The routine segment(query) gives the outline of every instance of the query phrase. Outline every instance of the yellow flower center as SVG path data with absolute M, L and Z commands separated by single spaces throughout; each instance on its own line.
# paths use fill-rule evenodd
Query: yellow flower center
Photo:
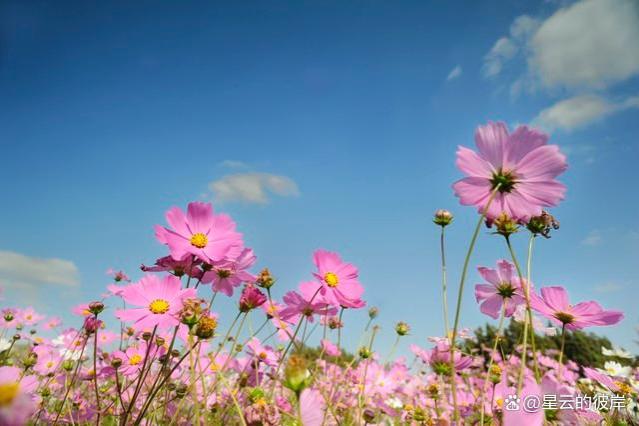
M 259 354 L 259 358 L 263 360 L 265 360 L 267 358 L 267 354 L 264 352 L 260 352 Z
M 335 287 L 337 286 L 339 282 L 339 278 L 338 277 L 335 273 L 331 272 L 327 272 L 324 276 L 324 280 L 329 287 Z
M 149 306 L 149 310 L 154 314 L 164 314 L 169 310 L 170 306 L 168 302 L 166 300 L 162 299 L 156 299 L 151 302 Z
M 207 236 L 202 233 L 194 233 L 190 239 L 190 243 L 194 246 L 198 248 L 203 248 L 207 246 L 208 240 Z
M 46 364 L 46 368 L 51 368 L 56 364 L 52 361 L 48 361 Z
M 16 382 L 12 382 L 10 383 L 6 383 L 0 384 L 0 407 L 4 407 L 11 404 L 17 395 L 19 390 L 19 384 Z
M 137 365 L 141 363 L 143 359 L 139 354 L 135 354 L 129 358 L 129 364 L 133 366 Z
M 217 372 L 219 369 L 220 368 L 219 365 L 213 362 L 210 366 L 210 370 L 213 372 Z

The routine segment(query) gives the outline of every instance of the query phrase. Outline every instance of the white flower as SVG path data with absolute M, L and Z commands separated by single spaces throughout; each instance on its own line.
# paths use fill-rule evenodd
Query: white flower
M 0 338 L 0 352 L 4 351 L 10 348 L 11 347 L 11 343 L 9 340 L 2 338 Z
M 624 358 L 628 359 L 632 359 L 633 355 L 627 351 L 622 348 L 617 347 L 613 347 L 613 349 L 609 349 L 605 347 L 602 347 L 602 354 L 605 356 Z
M 619 363 L 614 361 L 607 361 L 604 365 L 604 370 L 598 369 L 601 372 L 610 376 L 617 377 L 627 377 L 632 373 L 632 368 L 628 366 L 623 366 Z
M 403 403 L 402 402 L 399 398 L 395 397 L 394 397 L 387 399 L 385 402 L 388 406 L 394 409 L 399 409 L 403 407 Z

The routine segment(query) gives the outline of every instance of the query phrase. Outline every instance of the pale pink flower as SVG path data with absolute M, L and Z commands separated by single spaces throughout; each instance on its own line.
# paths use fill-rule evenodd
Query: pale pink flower
M 35 412 L 36 407 L 36 398 L 35 393 L 38 386 L 37 377 L 32 375 L 24 375 L 20 368 L 9 366 L 0 367 L 0 389 L 2 389 L 2 403 L 0 406 L 0 424 L 7 426 L 20 426 L 26 424 L 29 417 Z
M 168 229 L 161 226 L 156 226 L 156 237 L 161 242 L 168 245 L 172 257 L 177 260 L 181 260 L 190 255 L 194 256 L 207 263 L 212 264 L 228 258 L 237 257 L 241 252 L 243 243 L 240 234 L 236 232 L 234 223 L 229 216 L 222 214 L 214 214 L 211 203 L 193 202 L 188 204 L 186 216 L 180 208 L 175 207 L 166 212 L 166 219 L 172 229 Z
M 314 389 L 308 388 L 301 392 L 299 399 L 301 419 L 304 426 L 321 426 L 324 421 L 324 416 L 326 409 L 326 403 L 320 392 Z
M 136 308 L 120 309 L 116 311 L 116 316 L 123 321 L 133 321 L 138 329 L 149 329 L 155 327 L 164 328 L 181 324 L 177 316 L 183 306 L 183 300 L 196 297 L 196 291 L 192 288 L 182 290 L 180 281 L 177 277 L 170 275 L 161 278 L 155 275 L 147 274 L 138 282 L 125 287 L 122 291 L 121 296 L 125 302 Z
M 340 306 L 348 308 L 360 308 L 365 304 L 360 300 L 364 290 L 358 279 L 358 271 L 356 267 L 349 263 L 343 262 L 339 255 L 335 253 L 323 250 L 316 250 L 313 257 L 317 270 L 314 274 L 321 284 L 318 290 L 327 302 L 335 306 Z
M 213 291 L 218 291 L 228 296 L 233 296 L 233 289 L 239 286 L 243 283 L 253 283 L 255 280 L 255 276 L 247 271 L 256 261 L 256 257 L 252 249 L 246 247 L 236 259 L 230 260 L 225 260 L 217 264 L 209 271 L 204 272 L 201 280 L 203 284 L 212 283 L 212 287 Z
M 496 219 L 503 211 L 512 218 L 526 222 L 533 216 L 541 215 L 543 207 L 551 207 L 556 205 L 564 198 L 565 186 L 559 182 L 555 178 L 567 169 L 566 159 L 556 145 L 547 145 L 548 135 L 526 126 L 520 126 L 510 135 L 505 124 L 489 122 L 487 125 L 478 127 L 475 134 L 475 141 L 479 152 L 460 146 L 457 152 L 457 167 L 468 176 L 456 182 L 453 186 L 455 194 L 463 205 L 473 205 L 483 212 L 494 189 L 500 185 L 497 193 L 487 213 L 489 219 Z
M 292 291 L 288 292 L 284 295 L 283 300 L 286 305 L 281 311 L 280 315 L 282 319 L 289 322 L 296 323 L 302 316 L 306 317 L 309 322 L 314 322 L 314 315 L 335 315 L 338 309 L 327 304 L 322 297 L 315 297 L 313 300 L 312 285 L 310 289 L 302 284 L 300 287 L 302 294 Z M 315 283 L 310 283 L 314 285 Z
M 475 294 L 477 302 L 481 303 L 480 308 L 481 312 L 495 319 L 499 317 L 503 308 L 505 317 L 511 317 L 518 306 L 525 303 L 524 288 L 516 273 L 514 265 L 504 259 L 497 262 L 497 269 L 482 267 L 478 268 L 479 273 L 489 284 L 477 284 L 475 287 Z
M 606 311 L 595 301 L 582 302 L 572 306 L 569 301 L 567 291 L 562 287 L 555 286 L 541 288 L 541 297 L 535 294 L 531 294 L 531 308 L 535 310 L 553 322 L 561 326 L 565 325 L 566 329 L 572 330 L 576 330 L 591 326 L 597 326 L 612 325 L 617 323 L 622 320 L 624 316 L 622 312 L 618 311 Z
M 328 340 L 327 339 L 323 339 L 322 341 L 321 339 L 321 346 L 323 351 L 329 356 L 337 357 L 341 355 L 341 352 L 339 348 L 334 344 Z

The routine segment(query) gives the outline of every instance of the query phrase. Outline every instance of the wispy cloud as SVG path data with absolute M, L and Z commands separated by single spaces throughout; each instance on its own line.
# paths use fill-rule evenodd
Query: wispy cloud
M 547 108 L 541 111 L 534 121 L 542 127 L 550 131 L 558 129 L 569 131 L 583 127 L 616 112 L 632 108 L 639 108 L 639 96 L 630 97 L 620 102 L 612 102 L 599 95 L 582 95 L 562 100 Z
M 227 159 L 219 163 L 220 166 L 231 169 L 245 169 L 249 168 L 249 165 L 241 161 L 231 160 Z
M 490 50 L 484 57 L 484 62 L 482 68 L 483 75 L 488 78 L 497 76 L 501 72 L 503 67 L 521 51 L 522 51 L 527 41 L 539 25 L 539 21 L 527 15 L 523 15 L 516 18 L 511 25 L 509 35 L 499 38 L 494 44 Z
M 79 286 L 79 274 L 76 266 L 72 261 L 55 258 L 42 258 L 32 257 L 11 251 L 0 251 L 0 281 L 2 285 L 11 288 L 32 291 L 43 286 L 51 286 L 74 287 Z
M 460 77 L 461 76 L 463 71 L 461 66 L 457 65 L 451 70 L 447 76 L 446 81 L 451 81 Z
M 590 231 L 588 234 L 581 242 L 582 245 L 591 246 L 591 247 L 599 245 L 602 241 L 602 236 L 601 231 L 595 229 L 595 230 Z
M 269 202 L 271 195 L 286 197 L 299 195 L 299 191 L 298 186 L 295 181 L 286 176 L 278 175 L 268 173 L 250 172 L 227 175 L 209 184 L 209 188 L 218 202 L 243 202 L 257 204 L 265 204 Z
M 618 291 L 623 289 L 625 287 L 621 285 L 613 282 L 608 282 L 603 284 L 594 287 L 594 291 L 598 292 L 599 293 L 609 293 Z

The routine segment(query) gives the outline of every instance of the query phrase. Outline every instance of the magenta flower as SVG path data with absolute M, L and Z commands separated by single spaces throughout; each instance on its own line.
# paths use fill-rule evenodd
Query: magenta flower
M 156 260 L 155 265 L 151 266 L 141 265 L 140 269 L 145 272 L 163 272 L 168 271 L 179 277 L 186 275 L 196 278 L 200 278 L 202 274 L 202 270 L 198 267 L 201 263 L 201 261 L 188 256 L 185 258 L 177 261 L 170 256 L 165 256 Z
M 258 362 L 262 362 L 269 366 L 273 367 L 277 366 L 279 358 L 275 352 L 270 346 L 266 346 L 262 345 L 259 339 L 253 336 L 246 345 L 247 349 L 247 353 L 254 361 Z
M 559 182 L 555 178 L 567 169 L 566 159 L 556 145 L 547 145 L 548 135 L 526 126 L 520 126 L 510 135 L 504 123 L 489 122 L 486 126 L 478 127 L 475 134 L 475 140 L 479 153 L 467 148 L 460 146 L 457 152 L 457 167 L 468 176 L 456 182 L 453 186 L 455 194 L 463 205 L 473 205 L 483 212 L 493 190 L 499 185 L 499 189 L 487 213 L 488 219 L 495 219 L 503 212 L 514 219 L 527 222 L 530 217 L 541 215 L 543 207 L 555 206 L 564 198 L 565 186 Z
M 0 367 L 0 424 L 8 426 L 17 426 L 27 424 L 27 420 L 34 412 L 36 408 L 35 394 L 38 386 L 38 381 L 36 376 L 30 375 L 24 375 L 24 373 L 20 368 L 11 366 Z
M 314 314 L 323 315 L 336 315 L 337 309 L 327 304 L 322 297 L 315 297 L 313 300 L 313 295 L 308 291 L 303 291 L 309 286 L 300 285 L 302 294 L 292 291 L 288 292 L 284 295 L 283 300 L 286 305 L 280 312 L 280 316 L 282 320 L 294 323 L 298 321 L 301 316 L 305 316 L 309 322 L 314 322 Z
M 212 270 L 204 272 L 201 280 L 203 284 L 212 283 L 212 290 L 221 292 L 229 297 L 233 295 L 233 289 L 246 282 L 251 283 L 255 281 L 255 276 L 247 271 L 256 261 L 256 257 L 252 249 L 246 247 L 242 252 L 237 259 L 224 261 L 212 268 Z
M 138 282 L 123 288 L 121 296 L 126 303 L 138 307 L 129 309 L 121 309 L 116 311 L 116 316 L 123 321 L 134 321 L 136 326 L 140 329 L 150 329 L 156 326 L 162 328 L 179 325 L 180 321 L 177 316 L 183 306 L 183 300 L 196 297 L 196 291 L 192 289 L 181 289 L 180 280 L 171 274 L 161 278 L 155 275 L 147 274 Z
M 314 254 L 314 262 L 318 270 L 314 274 L 321 284 L 319 292 L 329 304 L 349 308 L 358 308 L 364 306 L 364 302 L 360 299 L 364 290 L 358 280 L 358 270 L 354 265 L 342 261 L 339 255 L 335 253 L 323 250 L 317 250 Z
M 171 209 L 166 213 L 166 220 L 173 229 L 168 229 L 161 226 L 156 226 L 156 237 L 161 242 L 168 245 L 172 257 L 176 260 L 181 260 L 189 255 L 193 255 L 205 262 L 211 264 L 221 261 L 226 257 L 233 258 L 240 254 L 242 247 L 241 234 L 236 232 L 234 223 L 229 216 L 222 214 L 214 215 L 212 204 L 200 202 L 193 202 L 188 204 L 186 216 L 178 206 Z
M 524 289 L 515 271 L 514 265 L 504 259 L 497 262 L 497 269 L 482 267 L 478 268 L 479 273 L 489 284 L 477 284 L 475 287 L 475 294 L 477 302 L 481 303 L 480 308 L 481 312 L 495 319 L 499 317 L 503 305 L 505 305 L 505 317 L 509 317 L 513 315 L 518 305 L 525 303 Z
M 605 311 L 596 301 L 581 302 L 574 306 L 570 304 L 566 290 L 562 287 L 555 286 L 541 288 L 541 297 L 535 294 L 531 294 L 531 308 L 535 310 L 558 325 L 564 326 L 569 330 L 575 330 L 582 329 L 589 326 L 597 326 L 612 325 L 617 323 L 622 320 L 624 316 L 622 312 L 618 311 Z
M 267 301 L 267 297 L 257 288 L 253 285 L 250 284 L 245 286 L 240 297 L 239 302 L 239 310 L 242 312 L 248 312 L 253 309 L 261 306 Z

